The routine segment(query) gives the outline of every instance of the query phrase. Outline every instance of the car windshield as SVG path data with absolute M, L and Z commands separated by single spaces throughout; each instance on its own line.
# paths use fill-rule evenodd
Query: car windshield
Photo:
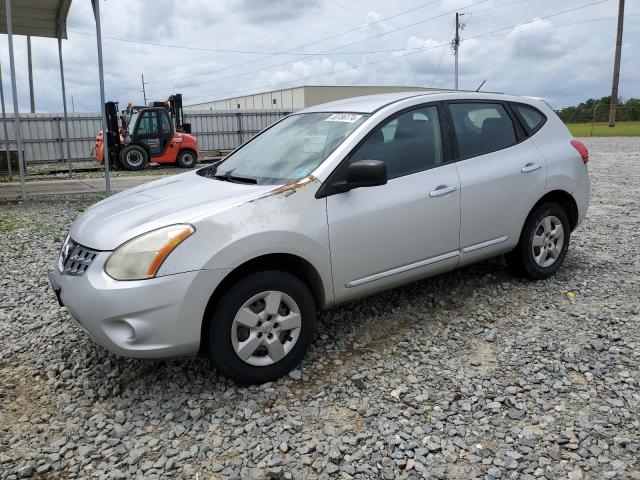
M 229 180 L 242 179 L 247 183 L 270 184 L 286 183 L 306 177 L 327 158 L 369 115 L 354 113 L 337 113 L 325 112 L 296 114 L 289 116 L 256 137 L 216 165 L 207 175 Z
M 136 111 L 131 114 L 125 129 L 127 135 L 131 136 L 133 134 L 133 130 L 135 126 L 139 113 L 140 112 Z

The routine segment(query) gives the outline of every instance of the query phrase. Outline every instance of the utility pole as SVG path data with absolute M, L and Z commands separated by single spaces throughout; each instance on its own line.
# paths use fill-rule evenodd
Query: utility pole
M 464 29 L 465 24 L 460 24 L 459 17 L 463 15 L 456 12 L 455 29 L 455 35 L 454 39 L 452 43 L 452 47 L 454 51 L 455 61 L 454 84 L 454 90 L 459 90 L 459 84 L 458 80 L 459 74 L 459 56 L 460 36 L 459 34 L 460 30 Z
M 616 47 L 614 61 L 614 65 L 611 96 L 610 101 L 609 122 L 608 127 L 615 127 L 616 115 L 616 110 L 618 99 L 618 92 L 620 68 L 622 43 L 624 16 L 624 6 L 625 0 L 619 0 L 618 20 L 617 27 Z
M 144 81 L 144 76 L 145 75 L 141 74 L 142 84 L 142 90 L 144 102 L 145 107 L 147 105 L 147 101 L 146 94 L 145 85 L 147 84 L 149 84 Z
M 71 103 L 72 109 L 72 113 L 75 113 L 74 102 L 74 98 L 75 97 L 71 96 Z
M 29 90 L 30 94 L 30 109 L 31 113 L 35 113 L 34 85 L 33 82 L 32 58 L 31 41 L 31 37 L 27 35 L 27 45 L 28 67 Z

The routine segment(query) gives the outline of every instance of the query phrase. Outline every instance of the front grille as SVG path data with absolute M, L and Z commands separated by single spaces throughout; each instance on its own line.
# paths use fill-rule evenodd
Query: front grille
M 60 252 L 59 265 L 59 269 L 63 275 L 80 276 L 87 270 L 99 252 L 98 250 L 94 250 L 83 246 L 77 243 L 69 237 L 67 237 Z

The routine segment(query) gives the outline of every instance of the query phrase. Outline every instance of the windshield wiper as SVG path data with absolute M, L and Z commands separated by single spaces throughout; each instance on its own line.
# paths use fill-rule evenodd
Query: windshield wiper
M 249 184 L 257 184 L 257 180 L 253 178 L 237 176 L 232 175 L 232 170 L 222 175 L 211 175 L 208 177 L 220 180 L 234 183 Z

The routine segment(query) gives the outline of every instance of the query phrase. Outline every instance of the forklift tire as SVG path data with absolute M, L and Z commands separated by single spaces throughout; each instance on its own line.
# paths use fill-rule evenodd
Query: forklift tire
M 138 145 L 129 145 L 122 150 L 120 154 L 120 164 L 124 169 L 133 171 L 142 170 L 146 168 L 148 164 L 148 154 L 145 149 Z
M 197 162 L 197 158 L 195 152 L 191 150 L 187 149 L 180 151 L 176 162 L 179 167 L 184 168 L 193 168 Z

